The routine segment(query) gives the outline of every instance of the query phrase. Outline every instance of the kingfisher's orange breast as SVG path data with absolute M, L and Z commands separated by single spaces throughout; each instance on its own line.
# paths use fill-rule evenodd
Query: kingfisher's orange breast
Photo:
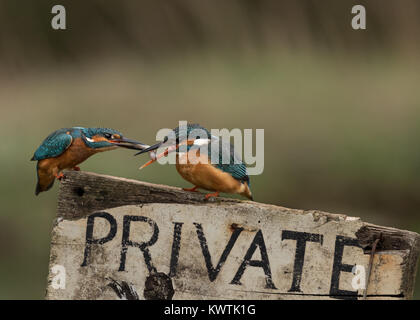
M 71 145 L 64 153 L 59 156 L 55 158 L 51 158 L 52 164 L 57 166 L 60 171 L 66 169 L 72 168 L 77 165 L 81 163 L 91 156 L 97 152 L 95 149 L 87 147 L 85 143 L 80 139 L 75 139 Z
M 204 156 L 199 154 L 195 157 L 195 150 L 193 155 L 197 160 L 195 164 L 190 162 L 191 157 L 186 154 L 179 156 L 177 154 L 177 159 L 176 168 L 179 174 L 186 180 L 198 187 L 211 191 L 216 191 L 228 193 L 237 193 L 241 188 L 241 182 L 235 179 L 229 174 L 217 168 L 210 163 L 210 159 L 205 154 Z

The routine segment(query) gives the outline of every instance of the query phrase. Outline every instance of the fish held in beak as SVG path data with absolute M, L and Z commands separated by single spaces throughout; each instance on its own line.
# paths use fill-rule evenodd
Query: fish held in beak
M 174 145 L 169 147 L 163 152 L 157 155 L 156 151 L 155 150 L 163 143 L 159 143 L 144 150 L 136 154 L 139 154 L 150 151 L 150 156 L 151 160 L 150 160 L 139 168 L 139 170 L 140 170 L 148 166 L 159 159 L 163 157 L 168 155 L 169 153 L 178 149 L 179 145 Z

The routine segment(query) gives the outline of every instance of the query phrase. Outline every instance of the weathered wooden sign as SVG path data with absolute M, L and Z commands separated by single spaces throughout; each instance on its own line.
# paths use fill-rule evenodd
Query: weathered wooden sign
M 332 299 L 406 299 L 412 296 L 418 257 L 420 236 L 416 233 L 366 224 L 357 218 L 316 211 L 295 210 L 253 202 L 219 198 L 205 201 L 203 194 L 185 192 L 177 188 L 82 172 L 66 172 L 66 179 L 61 183 L 57 218 L 52 233 L 47 299 Z M 372 255 L 372 246 L 377 247 Z

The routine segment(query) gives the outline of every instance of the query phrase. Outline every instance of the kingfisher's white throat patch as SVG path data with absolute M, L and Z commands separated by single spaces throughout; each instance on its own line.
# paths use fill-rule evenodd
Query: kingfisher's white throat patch
M 198 139 L 194 140 L 194 145 L 198 146 L 207 145 L 209 144 L 211 140 L 209 139 Z

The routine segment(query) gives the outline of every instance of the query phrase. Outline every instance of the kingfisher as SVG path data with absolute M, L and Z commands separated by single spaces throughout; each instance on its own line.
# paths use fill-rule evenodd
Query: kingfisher
M 209 131 L 203 127 L 197 124 L 188 124 L 185 126 L 181 126 L 174 129 L 170 135 L 165 136 L 163 141 L 142 150 L 135 155 L 139 155 L 148 152 L 154 153 L 149 161 L 139 168 L 142 169 L 151 164 L 160 158 L 167 155 L 172 152 L 176 152 L 176 168 L 179 174 L 186 180 L 195 186 L 192 188 L 184 188 L 185 191 L 197 192 L 199 188 L 213 192 L 206 194 L 205 198 L 216 197 L 221 193 L 240 194 L 253 201 L 252 193 L 250 187 L 250 180 L 248 175 L 246 166 L 234 151 L 233 147 L 229 142 L 225 142 L 218 137 L 211 135 Z M 201 146 L 207 145 L 207 152 L 201 153 Z M 161 147 L 166 151 L 159 154 L 155 150 Z M 217 161 L 210 161 L 215 158 Z M 223 160 L 228 158 L 228 162 Z
M 148 147 L 140 142 L 126 138 L 117 130 L 106 128 L 93 128 L 74 127 L 70 128 L 64 128 L 57 130 L 49 135 L 42 143 L 35 152 L 31 161 L 37 161 L 37 183 L 35 193 L 37 195 L 41 192 L 49 190 L 53 186 L 55 179 L 61 180 L 64 176 L 62 172 L 65 169 L 71 169 L 79 171 L 80 169 L 77 165 L 83 162 L 91 156 L 97 153 L 115 149 L 121 147 L 138 150 L 142 150 Z

